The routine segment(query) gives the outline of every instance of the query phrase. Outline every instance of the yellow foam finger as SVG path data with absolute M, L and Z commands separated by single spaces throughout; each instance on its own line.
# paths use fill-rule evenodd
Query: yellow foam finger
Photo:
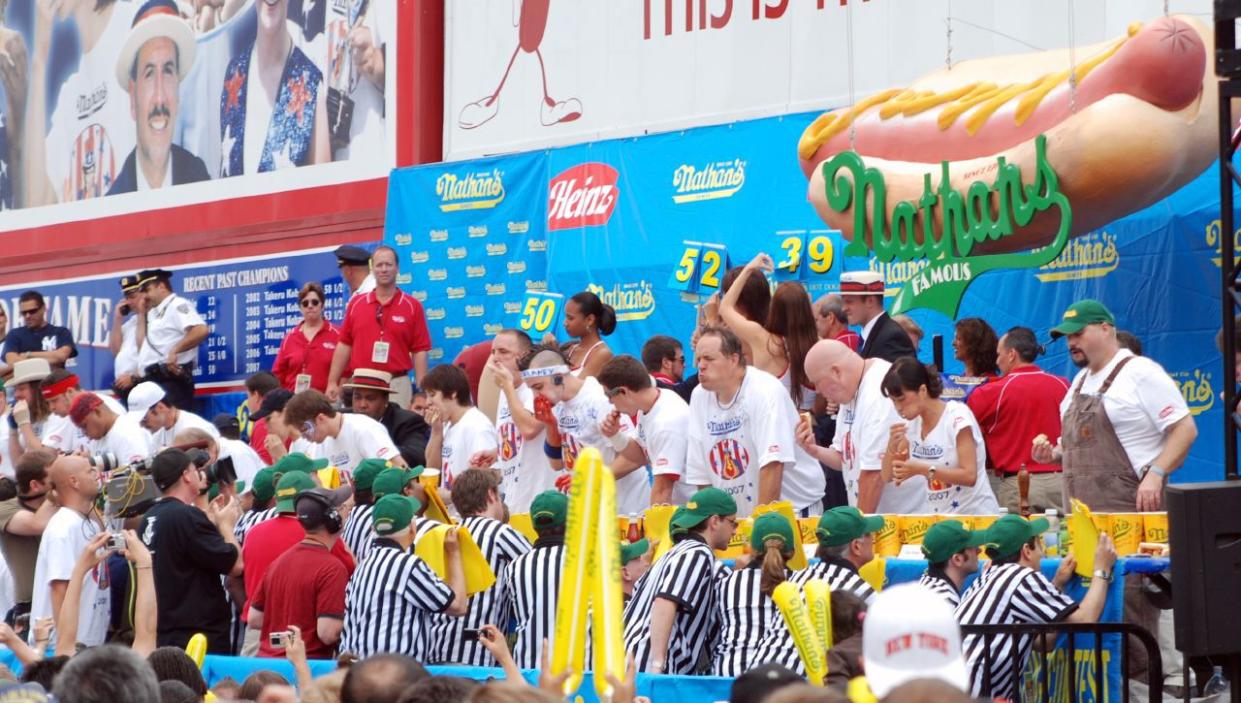
M 881 591 L 886 584 L 886 558 L 877 556 L 859 569 L 859 575 L 877 592 Z
M 1094 519 L 1088 506 L 1074 498 L 1071 502 L 1071 513 L 1068 519 L 1071 544 L 1071 551 L 1076 561 L 1075 573 L 1079 576 L 1088 578 L 1092 576 L 1094 571 L 1094 558 L 1099 536 L 1099 531 L 1095 524 Z
M 614 476 L 603 464 L 601 456 L 595 451 L 578 460 L 576 471 L 598 475 L 591 481 L 599 487 L 595 494 L 597 501 L 596 520 L 597 528 L 591 569 L 591 604 L 594 686 L 600 700 L 611 700 L 613 692 L 608 675 L 624 681 L 626 660 L 623 633 L 623 600 L 620 567 L 619 525 L 616 515 L 616 489 Z
M 529 542 L 533 543 L 538 540 L 538 535 L 533 526 L 531 514 L 527 513 L 509 515 L 509 525 L 526 537 Z
M 644 517 L 645 536 L 650 541 L 657 544 L 656 550 L 651 563 L 655 562 L 673 547 L 670 532 L 670 520 L 677 506 L 667 505 L 657 505 L 645 510 Z
M 496 578 L 488 562 L 475 541 L 465 528 L 458 528 L 458 542 L 464 575 L 467 596 L 487 590 L 496 583 Z M 445 538 L 451 526 L 441 524 L 432 529 L 415 543 L 415 552 L 441 579 L 446 581 L 448 577 L 444 547 Z
M 808 681 L 815 686 L 823 686 L 826 673 L 826 653 L 814 631 L 810 616 L 798 585 L 786 580 L 774 589 L 772 596 L 793 638 L 805 666 Z
M 804 589 L 809 615 L 816 634 L 824 650 L 830 650 L 833 644 L 831 617 L 830 586 L 826 580 L 820 579 L 811 579 L 804 584 Z
M 557 605 L 551 666 L 551 674 L 555 677 L 570 669 L 570 675 L 565 681 L 563 693 L 569 695 L 580 687 L 585 666 L 587 615 L 590 603 L 592 558 L 593 548 L 598 541 L 600 472 L 576 469 L 591 466 L 595 460 L 602 464 L 601 456 L 594 448 L 586 448 L 576 461 L 570 487 L 566 526 L 565 555 L 562 563 L 560 596 Z

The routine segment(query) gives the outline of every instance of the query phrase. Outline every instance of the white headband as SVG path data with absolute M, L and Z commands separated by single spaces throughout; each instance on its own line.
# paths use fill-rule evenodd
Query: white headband
M 571 371 L 567 365 L 561 364 L 552 366 L 539 368 L 529 369 L 521 372 L 522 379 L 527 379 L 567 374 Z

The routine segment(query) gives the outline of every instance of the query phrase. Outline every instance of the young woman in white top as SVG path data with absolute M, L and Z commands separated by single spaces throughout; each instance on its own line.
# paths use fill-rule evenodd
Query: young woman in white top
M 894 362 L 882 382 L 882 389 L 906 423 L 893 425 L 890 432 L 889 445 L 882 462 L 882 477 L 885 482 L 895 481 L 897 485 L 912 477 L 925 476 L 928 484 L 926 513 L 956 514 L 996 514 L 998 505 L 985 474 L 985 447 L 978 424 L 967 406 L 957 401 L 944 402 L 940 397 L 943 387 L 938 370 L 911 357 L 903 357 Z
M 571 374 L 580 377 L 595 377 L 614 353 L 601 338 L 612 333 L 617 325 L 615 310 L 604 302 L 593 292 L 582 291 L 571 297 L 565 304 L 564 326 L 567 333 L 579 340 L 566 348 L 564 353 L 568 360 Z

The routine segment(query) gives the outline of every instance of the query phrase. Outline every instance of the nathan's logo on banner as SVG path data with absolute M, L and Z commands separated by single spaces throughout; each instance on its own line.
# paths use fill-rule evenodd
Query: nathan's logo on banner
M 485 287 L 485 294 L 488 296 L 501 296 L 506 294 L 506 285 L 503 283 L 488 283 Z
M 739 158 L 729 162 L 710 163 L 700 168 L 687 164 L 680 165 L 674 172 L 672 181 L 675 191 L 672 200 L 678 204 L 730 197 L 739 191 L 745 183 L 745 174 L 746 162 Z
M 448 277 L 448 273 L 446 269 L 428 269 L 427 276 L 430 281 L 445 281 Z
M 440 209 L 444 212 L 493 208 L 504 200 L 505 193 L 502 170 L 495 169 L 490 172 L 469 173 L 462 175 L 451 173 L 444 173 L 436 180 L 436 194 L 440 200 Z
M 467 318 L 478 317 L 482 317 L 485 313 L 485 307 L 481 305 L 465 305 L 465 313 Z
M 1120 258 L 1115 235 L 1102 231 L 1093 232 L 1077 238 L 1068 243 L 1057 258 L 1041 267 L 1035 277 L 1042 282 L 1049 282 L 1095 278 L 1102 277 L 1118 268 Z
M 525 273 L 527 269 L 527 265 L 525 261 L 516 261 L 514 262 L 508 262 L 506 266 L 508 274 L 512 275 Z
M 429 238 L 431 242 L 435 243 L 447 241 L 449 237 L 448 230 L 437 229 L 429 231 Z
M 412 264 L 421 264 L 429 262 L 430 256 L 428 251 L 410 251 L 410 258 Z
M 507 301 L 504 303 L 503 310 L 505 315 L 517 315 L 521 314 L 522 306 L 521 302 Z
M 409 293 L 413 298 L 421 303 L 426 301 L 428 296 L 426 290 L 414 290 Z
M 618 172 L 610 165 L 597 162 L 590 162 L 575 166 L 558 174 L 549 182 L 548 221 L 548 230 L 555 230 L 603 225 L 607 223 L 613 212 L 620 194 L 618 187 Z
M 528 221 L 522 221 L 516 222 L 510 221 L 507 225 L 508 234 L 524 234 L 528 232 L 530 227 Z
M 466 289 L 463 287 L 447 287 L 445 290 L 446 297 L 449 299 L 461 299 L 465 297 L 466 293 Z
M 399 246 L 407 246 L 412 244 L 412 235 L 408 233 L 397 233 L 394 237 L 395 243 Z
M 485 246 L 486 256 L 501 256 L 507 254 L 508 250 L 507 245 L 503 243 L 491 244 L 490 243 Z
M 428 350 L 428 358 L 431 360 L 438 360 L 444 358 L 444 349 L 437 347 Z
M 496 323 L 486 323 L 484 326 L 484 333 L 489 337 L 493 337 L 498 334 L 503 329 L 503 325 Z
M 1187 371 L 1172 372 L 1170 375 L 1179 388 L 1192 416 L 1196 416 L 1211 409 L 1214 405 L 1216 397 L 1211 381 L 1212 373 L 1196 369 L 1191 372 Z
M 1222 263 L 1222 258 L 1220 254 L 1220 250 L 1222 245 L 1220 233 L 1221 233 L 1221 220 L 1215 219 L 1206 227 L 1205 234 L 1206 244 L 1213 249 L 1212 261 L 1216 267 L 1221 267 Z M 1241 260 L 1241 227 L 1234 234 L 1234 261 Z
M 486 267 L 479 265 L 477 266 L 466 266 L 466 272 L 467 278 L 481 278 L 486 276 Z
M 399 273 L 396 277 L 395 282 L 400 285 L 406 285 L 412 283 L 412 274 L 407 272 L 403 273 Z
M 429 321 L 436 321 L 446 319 L 446 310 L 443 308 L 426 308 L 425 311 L 426 319 Z
M 540 252 L 547 252 L 547 243 L 546 239 L 539 239 L 535 240 L 528 240 L 527 244 L 529 252 L 535 253 Z
M 1068 241 L 1072 219 L 1070 203 L 1058 188 L 1058 177 L 1046 157 L 1046 137 L 1040 134 L 1035 141 L 1036 159 L 1032 184 L 1023 184 L 1021 168 L 998 157 L 994 181 L 975 181 L 960 193 L 951 186 L 949 162 L 942 162 L 939 186 L 933 190 L 931 173 L 925 174 L 923 194 L 918 200 L 896 202 L 891 218 L 892 232 L 888 232 L 886 185 L 883 175 L 877 168 L 867 167 L 859 154 L 850 150 L 836 155 L 822 166 L 827 207 L 842 214 L 852 208 L 853 238 L 845 250 L 846 257 L 865 257 L 871 250 L 879 262 L 928 260 L 928 265 L 909 280 L 896 295 L 891 312 L 895 314 L 918 308 L 934 309 L 954 318 L 967 286 L 985 272 L 997 269 L 1037 268 L 1057 258 Z M 1051 243 L 1025 252 L 971 256 L 974 245 L 1013 236 L 1017 229 L 1029 225 L 1036 215 L 1053 210 L 1059 213 L 1059 227 Z M 944 229 L 937 234 L 931 225 L 941 215 Z M 869 249 L 864 235 L 873 233 Z
M 468 227 L 468 232 L 467 234 L 468 238 L 485 238 L 489 233 L 488 227 L 485 225 L 472 225 Z
M 443 330 L 443 334 L 446 339 L 458 339 L 464 337 L 464 328 L 460 327 L 445 327 Z
M 587 285 L 587 290 L 595 294 L 606 304 L 615 309 L 617 321 L 629 321 L 646 319 L 654 312 L 656 304 L 652 284 L 644 279 L 634 283 L 615 283 L 609 290 L 593 283 Z
M 446 252 L 447 259 L 452 260 L 457 260 L 464 259 L 468 253 L 467 247 L 449 247 Z
M 525 282 L 525 290 L 530 291 L 546 292 L 548 289 L 548 285 L 546 280 L 533 280 L 527 279 Z

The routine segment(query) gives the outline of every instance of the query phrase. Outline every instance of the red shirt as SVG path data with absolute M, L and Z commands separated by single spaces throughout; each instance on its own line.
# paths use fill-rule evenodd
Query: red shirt
M 453 363 L 464 371 L 468 379 L 473 399 L 477 402 L 480 382 L 482 373 L 491 353 L 492 341 L 486 340 L 463 349 L 457 356 Z
M 1034 364 L 1012 368 L 1008 374 L 977 387 L 967 398 L 967 404 L 977 419 L 985 440 L 989 467 L 1002 470 L 1007 474 L 1016 474 L 1023 462 L 1031 473 L 1060 471 L 1060 465 L 1036 464 L 1031 457 L 1032 441 L 1038 434 L 1045 434 L 1054 444 L 1061 433 L 1060 404 L 1070 386 L 1065 378 L 1046 373 Z
M 280 380 L 282 386 L 291 391 L 295 390 L 297 374 L 306 373 L 311 376 L 311 387 L 322 392 L 326 390 L 332 358 L 341 332 L 329 322 L 325 322 L 312 339 L 308 340 L 302 332 L 304 322 L 299 324 L 285 336 L 272 369 L 272 373 Z
M 326 645 L 317 636 L 317 618 L 324 617 L 343 619 L 345 611 L 345 594 L 349 573 L 338 558 L 320 544 L 303 541 L 292 547 L 273 562 L 252 600 L 252 605 L 264 614 L 258 653 L 260 657 L 285 657 L 285 650 L 271 648 L 269 633 L 287 631 L 292 624 L 300 628 L 305 643 L 307 659 L 327 659 L 333 656 L 334 646 Z
M 242 613 L 242 620 L 247 622 L 249 601 L 253 599 L 269 567 L 279 557 L 305 538 L 305 532 L 294 514 L 281 514 L 274 518 L 257 524 L 247 533 L 242 552 L 244 565 L 244 581 L 247 598 L 247 604 Z M 353 574 L 355 563 L 343 541 L 337 540 L 331 552 L 345 568 L 349 576 Z
M 855 332 L 847 329 L 835 337 L 836 341 L 840 341 L 849 347 L 853 352 L 859 352 L 861 345 L 861 337 Z
M 349 369 L 368 368 L 386 371 L 395 375 L 405 375 L 412 367 L 412 353 L 431 350 L 431 341 L 422 306 L 417 300 L 398 289 L 392 299 L 385 305 L 380 304 L 374 291 L 361 296 L 354 296 L 348 304 L 339 341 L 352 347 Z M 373 361 L 374 344 L 380 341 L 390 344 L 386 362 Z

